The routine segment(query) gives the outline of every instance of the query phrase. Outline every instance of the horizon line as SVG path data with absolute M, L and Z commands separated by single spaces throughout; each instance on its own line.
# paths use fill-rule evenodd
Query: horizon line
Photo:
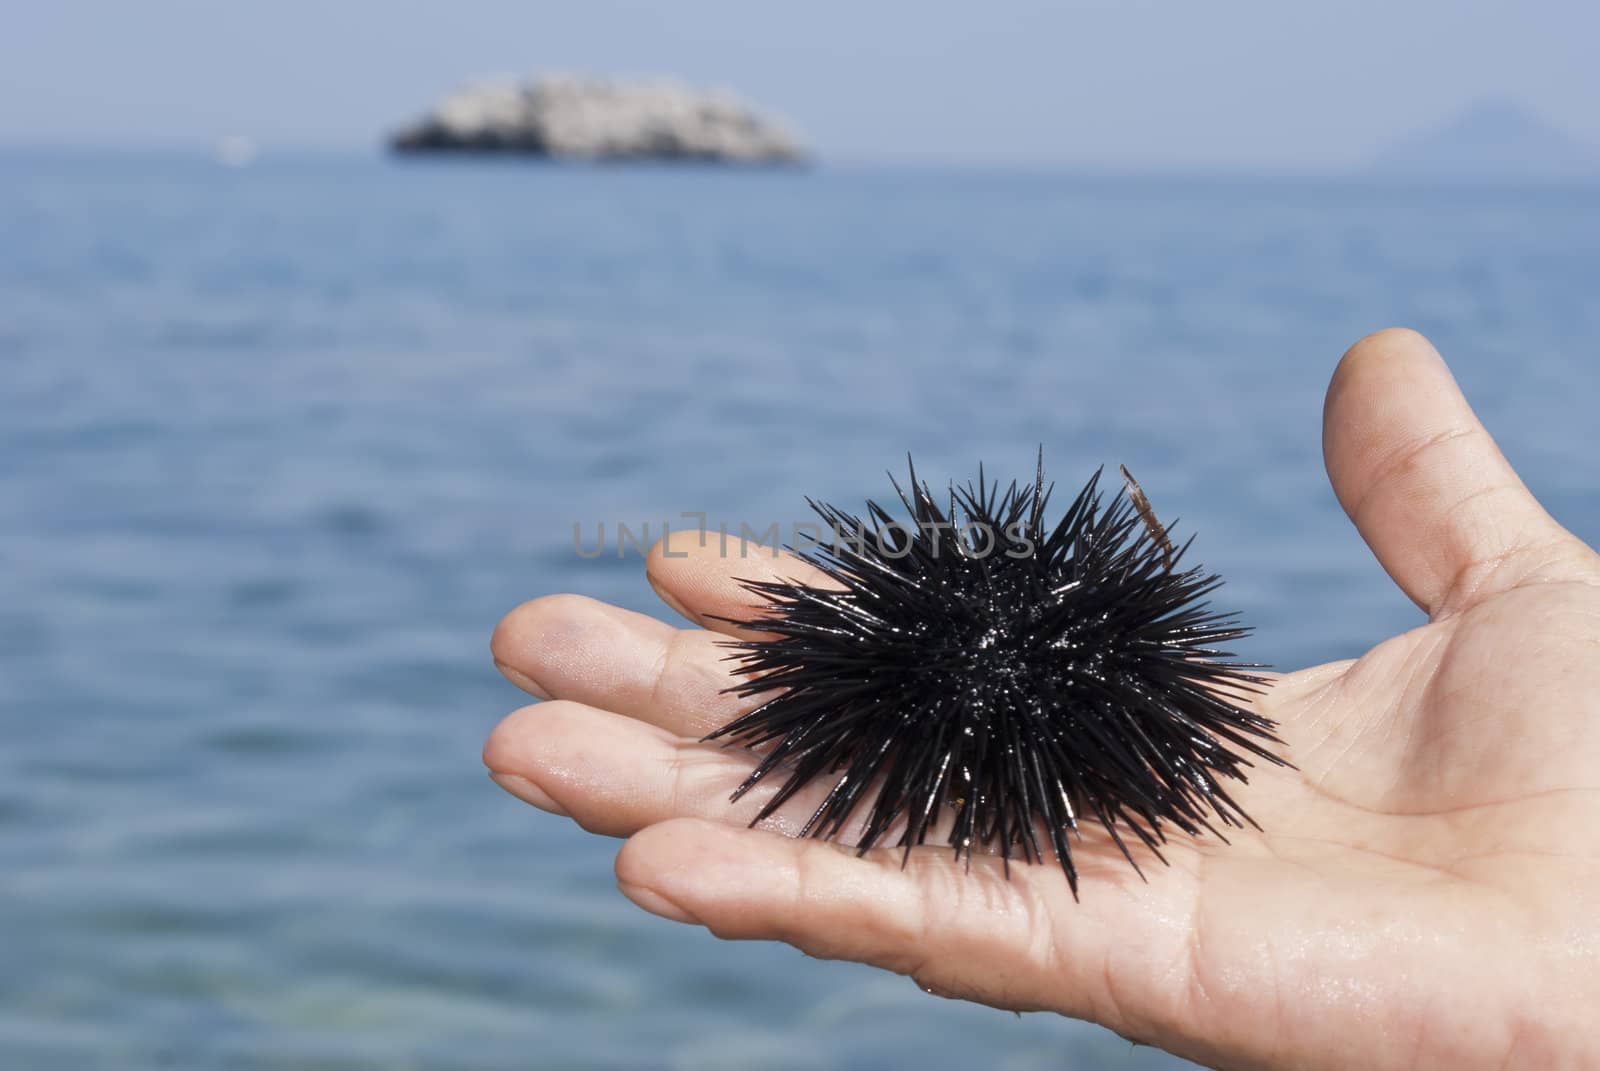
M 1406 170 L 1386 172 L 1376 163 L 1296 165 L 1278 162 L 1228 165 L 1214 162 L 1122 162 L 1057 158 L 985 157 L 963 158 L 913 153 L 888 155 L 818 154 L 800 167 L 767 167 L 695 161 L 591 161 L 512 153 L 439 153 L 408 156 L 407 165 L 452 164 L 456 165 L 545 166 L 603 170 L 650 168 L 729 172 L 888 171 L 892 170 L 1062 175 L 1090 178 L 1262 179 L 1387 182 L 1396 184 L 1590 186 L 1600 182 L 1600 169 L 1592 173 L 1522 174 L 1494 171 L 1449 175 Z M 139 156 L 215 160 L 219 138 L 207 141 L 192 139 L 73 141 L 10 139 L 0 135 L 0 156 Z M 380 138 L 370 144 L 301 142 L 276 145 L 252 140 L 258 154 L 249 166 L 297 159 L 328 158 L 388 161 L 396 159 Z

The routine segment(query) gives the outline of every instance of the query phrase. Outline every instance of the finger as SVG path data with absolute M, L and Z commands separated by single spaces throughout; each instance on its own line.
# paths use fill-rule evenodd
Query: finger
M 502 786 L 539 807 L 571 817 L 591 833 L 626 837 L 647 825 L 683 815 L 705 816 L 744 825 L 749 823 L 771 791 L 752 792 L 734 804 L 728 796 L 749 774 L 753 764 L 747 755 L 698 742 L 618 714 L 573 702 L 559 700 L 521 709 L 504 719 L 489 736 L 482 759 Z M 774 827 L 789 829 L 799 823 L 780 815 Z M 534 786 L 536 794 L 529 796 L 509 777 Z
M 1421 334 L 1392 328 L 1364 338 L 1345 354 L 1332 378 L 1324 409 L 1324 456 L 1335 494 L 1384 568 L 1409 597 L 1433 616 L 1461 610 L 1489 595 L 1573 566 L 1572 538 L 1549 517 L 1523 485 L 1467 403 L 1441 357 Z
M 626 837 L 647 826 L 678 817 L 701 817 L 746 828 L 784 783 L 782 778 L 766 779 L 735 800 L 731 797 L 749 776 L 755 763 L 747 751 L 689 739 L 613 712 L 568 701 L 558 700 L 521 709 L 505 718 L 489 736 L 482 758 L 500 786 L 542 809 L 574 819 L 589 832 Z M 824 777 L 800 789 L 773 814 L 761 820 L 758 827 L 797 836 L 833 784 Z M 849 817 L 836 836 L 845 843 L 857 843 L 869 819 L 870 808 L 863 807 Z M 903 831 L 903 823 L 893 823 L 883 836 L 890 843 Z M 949 827 L 937 822 L 928 832 L 933 838 L 946 835 Z
M 823 572 L 789 552 L 776 549 L 775 543 L 767 545 L 720 535 L 715 532 L 675 531 L 652 547 L 646 562 L 648 580 L 662 600 L 683 616 L 705 628 L 735 636 L 754 638 L 771 635 L 758 630 L 741 628 L 724 619 L 746 622 L 758 616 L 767 604 L 741 584 L 740 580 L 769 581 L 795 581 L 835 587 Z
M 507 791 L 544 810 L 574 819 L 586 830 L 603 835 L 628 836 L 647 826 L 680 817 L 706 818 L 741 828 L 751 826 L 799 837 L 838 779 L 822 776 L 800 787 L 769 816 L 756 820 L 763 807 L 788 783 L 785 777 L 768 777 L 734 800 L 756 763 L 748 751 L 695 741 L 609 711 L 570 701 L 557 700 L 514 711 L 491 732 L 482 756 L 494 779 Z M 1102 829 L 1085 828 L 1074 833 L 1074 864 L 1112 854 L 1125 866 L 1120 850 Z M 856 807 L 830 839 L 842 844 L 858 845 L 872 819 L 871 805 Z M 926 827 L 923 843 L 935 850 L 950 843 L 955 810 L 946 808 Z M 897 847 L 906 828 L 903 815 L 883 828 L 875 843 Z M 973 845 L 974 859 L 999 852 L 997 842 Z M 1139 845 L 1132 846 L 1143 867 L 1158 863 L 1157 858 Z M 1193 847 L 1175 840 L 1162 847 L 1167 856 Z M 1049 843 L 1043 825 L 1036 830 L 1041 843 Z
M 940 849 L 918 849 L 904 864 L 897 850 L 875 850 L 862 859 L 835 844 L 682 819 L 648 827 L 625 844 L 615 864 L 620 889 L 640 906 L 669 918 L 704 925 L 720 938 L 786 941 L 812 956 L 860 961 L 906 974 L 928 990 L 1018 1010 L 1048 1008 L 1099 1021 L 1134 1036 L 1150 1036 L 1169 1013 L 1160 1007 L 1163 992 L 1174 1001 L 1182 999 L 1183 950 L 1195 909 L 1195 880 L 1185 867 L 1164 868 L 1145 885 L 1118 858 L 1084 851 L 1079 870 L 1086 875 L 1081 902 L 1074 903 L 1059 867 L 1011 863 L 1008 873 L 994 857 L 973 857 L 969 868 Z
M 652 618 L 578 595 L 556 595 L 535 599 L 516 608 L 499 623 L 491 641 L 492 656 L 507 678 L 539 698 L 572 700 L 639 719 L 696 740 L 754 707 L 761 699 L 738 697 L 725 691 L 739 680 L 728 659 L 727 637 L 700 629 L 676 629 Z

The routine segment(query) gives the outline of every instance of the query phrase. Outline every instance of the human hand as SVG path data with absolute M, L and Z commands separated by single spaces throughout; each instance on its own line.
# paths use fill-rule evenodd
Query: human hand
M 810 811 L 799 798 L 757 830 L 744 827 L 776 785 L 767 782 L 733 805 L 727 798 L 753 767 L 748 754 L 697 741 L 756 702 L 730 695 L 724 617 L 749 618 L 758 608 L 735 577 L 806 576 L 804 564 L 701 548 L 691 532 L 649 555 L 648 576 L 661 597 L 699 626 L 685 630 L 574 595 L 539 598 L 508 614 L 493 638 L 494 658 L 510 679 L 546 701 L 511 714 L 490 736 L 483 758 L 502 787 L 595 833 L 629 838 L 615 863 L 620 889 L 643 908 L 732 939 L 782 939 L 817 957 L 856 959 L 902 973 L 934 992 L 1018 1010 L 1047 1009 L 1097 1022 L 1137 1040 L 1222 1068 L 1600 1067 L 1600 775 L 1600 558 L 1541 510 L 1477 421 L 1433 348 L 1416 333 L 1389 330 L 1359 341 L 1338 366 L 1325 403 L 1324 455 L 1335 492 L 1380 562 L 1430 620 L 1354 659 L 1276 677 L 1256 706 L 1279 724 L 1294 771 L 1255 765 L 1250 783 L 1229 792 L 1265 829 L 1230 832 L 1232 844 L 1176 837 L 1141 882 L 1106 836 L 1084 832 L 1077 903 L 1060 868 L 972 856 L 969 872 L 943 845 L 867 852 L 789 836 Z

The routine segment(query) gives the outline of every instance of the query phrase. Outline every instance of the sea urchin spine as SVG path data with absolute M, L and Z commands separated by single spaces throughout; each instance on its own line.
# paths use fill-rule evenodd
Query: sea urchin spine
M 1250 755 L 1278 765 L 1274 723 L 1246 707 L 1263 680 L 1221 648 L 1249 631 L 1205 600 L 1222 581 L 1199 567 L 1178 568 L 1189 544 L 1176 548 L 1137 489 L 1104 502 L 1097 471 L 1055 524 L 1045 522 L 1049 497 L 1041 464 L 1031 484 L 986 484 L 951 485 L 943 508 L 911 469 L 909 490 L 894 487 L 910 516 L 909 525 L 870 501 L 866 519 L 808 500 L 832 537 L 800 551 L 829 581 L 745 581 L 767 608 L 747 625 L 770 637 L 736 642 L 733 658 L 748 677 L 731 690 L 744 697 L 778 693 L 706 738 L 754 748 L 761 758 L 733 799 L 781 771 L 784 781 L 754 819 L 765 820 L 807 785 L 832 783 L 800 834 L 836 839 L 864 806 L 851 834 L 861 853 L 894 837 L 906 853 L 944 823 L 958 859 L 979 845 L 1028 862 L 1042 861 L 1041 836 L 1047 839 L 1076 894 L 1077 875 L 1068 838 L 1087 817 L 1101 824 L 1136 871 L 1126 832 L 1158 856 L 1169 826 L 1190 835 L 1253 822 L 1223 788 L 1225 780 L 1244 781 Z

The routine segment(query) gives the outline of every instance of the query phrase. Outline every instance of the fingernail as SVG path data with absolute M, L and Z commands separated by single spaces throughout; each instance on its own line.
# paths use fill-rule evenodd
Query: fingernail
M 518 687 L 541 700 L 549 700 L 553 697 L 532 678 L 501 661 L 496 660 L 495 664 L 502 674 Z
M 646 573 L 647 581 L 660 599 L 681 616 L 690 621 L 699 623 L 700 619 L 688 610 L 685 606 L 658 583 L 655 578 Z
M 569 813 L 542 789 L 529 780 L 521 776 L 490 771 L 489 776 L 496 784 L 509 793 L 527 803 L 550 814 L 562 817 L 570 817 Z
M 648 912 L 670 920 L 686 924 L 703 925 L 701 920 L 650 888 L 619 881 L 618 889 L 635 904 Z

